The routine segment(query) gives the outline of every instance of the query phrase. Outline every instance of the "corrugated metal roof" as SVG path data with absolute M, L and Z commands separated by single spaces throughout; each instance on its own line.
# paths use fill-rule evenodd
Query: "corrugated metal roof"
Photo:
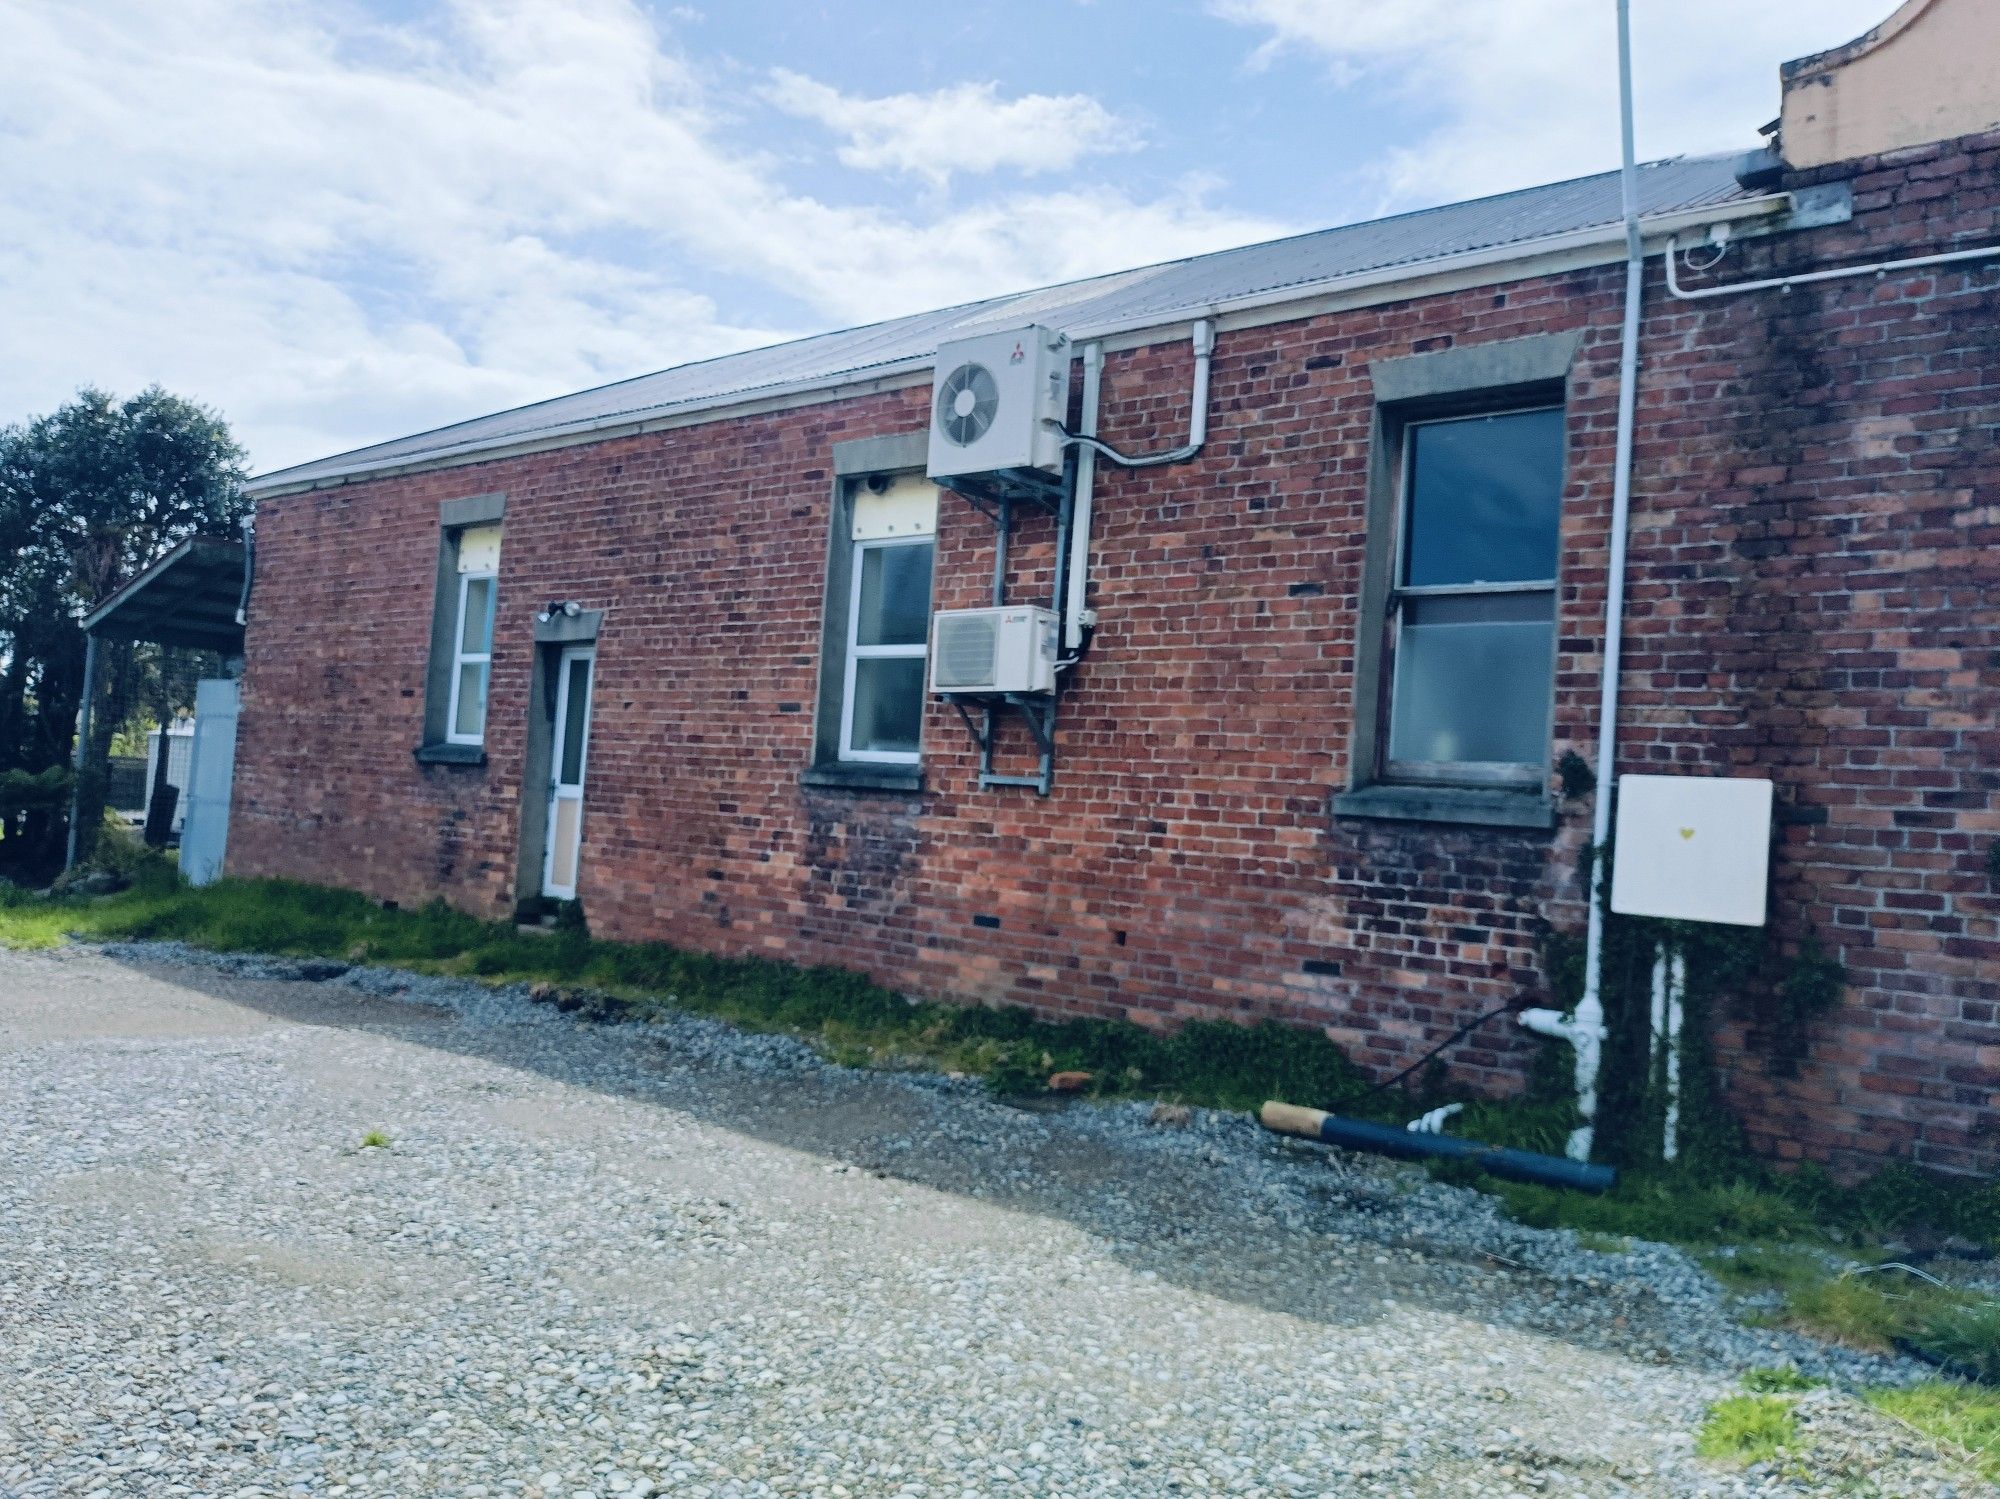
M 797 340 L 678 367 L 356 450 L 261 476 L 250 485 L 253 492 L 333 479 L 358 471 L 462 456 L 598 423 L 636 422 L 816 381 L 859 380 L 933 355 L 940 342 L 986 329 L 1038 322 L 1063 330 L 1170 323 L 1220 303 L 1299 290 L 1300 295 L 1343 279 L 1407 267 L 1413 275 L 1432 262 L 1612 225 L 1621 219 L 1619 175 L 1612 172 L 1234 249 Z M 1717 206 L 1751 197 L 1735 180 L 1732 155 L 1648 162 L 1640 170 L 1640 205 L 1644 217 Z

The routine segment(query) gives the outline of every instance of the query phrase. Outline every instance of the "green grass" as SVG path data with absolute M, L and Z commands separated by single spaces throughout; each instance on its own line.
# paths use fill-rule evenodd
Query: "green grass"
M 379 1130 L 370 1130 L 364 1134 L 360 1142 L 360 1149 L 388 1149 L 392 1143 L 390 1137 L 385 1133 Z
M 985 1077 L 1000 1092 L 1033 1092 L 1054 1071 L 1088 1071 L 1096 1096 L 1152 1097 L 1228 1109 L 1251 1110 L 1267 1099 L 1308 1100 L 1321 1107 L 1365 1107 L 1366 1078 L 1333 1043 L 1317 1033 L 1274 1023 L 1192 1022 L 1166 1037 L 1126 1021 L 1039 1021 L 1023 1009 L 912 1002 L 857 974 L 751 958 L 720 958 L 652 944 L 594 940 L 574 922 L 550 935 L 526 935 L 509 924 L 487 923 L 437 904 L 417 910 L 389 910 L 356 893 L 283 882 L 225 881 L 197 890 L 175 883 L 169 872 L 142 878 L 126 892 L 93 900 L 47 900 L 13 890 L 0 896 L 0 945 L 47 948 L 73 935 L 89 940 L 177 940 L 208 949 L 362 961 L 499 982 L 542 982 L 585 994 L 585 1013 L 603 1018 L 642 1017 L 672 1008 L 724 1020 L 750 1030 L 801 1035 L 834 1059 L 857 1065 L 925 1066 Z M 1401 1110 L 1384 1099 L 1374 1109 Z
M 1910 1388 L 1870 1390 L 1865 1397 L 1870 1404 L 1922 1431 L 1940 1443 L 1962 1451 L 1982 1477 L 2000 1483 L 2000 1391 L 1944 1381 L 1933 1381 Z
M 1711 1405 L 1697 1437 L 1696 1450 L 1699 1456 L 1715 1461 L 1745 1465 L 1772 1460 L 1796 1443 L 1799 1431 L 1791 1400 L 1783 1395 L 1753 1393 L 1727 1397 Z

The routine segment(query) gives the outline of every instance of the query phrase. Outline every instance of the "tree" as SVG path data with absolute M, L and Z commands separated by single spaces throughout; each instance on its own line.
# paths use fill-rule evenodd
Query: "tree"
M 193 534 L 228 534 L 247 506 L 241 492 L 246 456 L 218 415 L 154 386 L 123 402 L 90 387 L 51 414 L 0 430 L 0 771 L 40 775 L 70 762 L 83 682 L 84 646 L 79 620 L 89 607 L 126 582 L 162 551 Z M 174 668 L 162 652 L 125 646 L 103 655 L 106 711 L 96 714 L 105 745 L 133 702 L 148 699 L 159 717 L 169 710 Z M 45 864 L 60 833 L 60 819 L 47 809 L 23 809 L 0 828 L 0 857 L 12 866 Z

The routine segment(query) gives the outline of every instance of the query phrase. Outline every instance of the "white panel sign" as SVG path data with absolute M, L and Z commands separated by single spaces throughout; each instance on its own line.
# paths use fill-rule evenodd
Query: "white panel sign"
M 898 537 L 935 535 L 939 489 L 934 483 L 917 475 L 905 475 L 892 481 L 885 490 L 877 493 L 865 484 L 857 486 L 853 496 L 852 513 L 852 540 L 861 541 Z
M 480 574 L 497 573 L 503 527 L 496 525 L 469 527 L 459 533 L 457 559 L 460 574 L 476 573 Z
M 1774 786 L 1770 780 L 1627 774 L 1619 780 L 1611 909 L 1619 914 L 1756 926 L 1765 924 Z

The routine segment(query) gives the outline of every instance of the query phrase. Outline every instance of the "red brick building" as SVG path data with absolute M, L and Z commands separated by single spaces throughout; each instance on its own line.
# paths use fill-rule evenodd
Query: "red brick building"
M 262 477 L 229 866 L 504 916 L 546 892 L 577 895 L 595 934 L 858 968 L 905 992 L 1170 1024 L 1187 1016 L 1268 1016 L 1324 1029 L 1373 1069 L 1400 1066 L 1483 1008 L 1547 992 L 1542 934 L 1581 927 L 1590 793 L 1564 797 L 1560 762 L 1595 757 L 1624 268 L 1615 174 L 717 360 Z M 1643 170 L 1646 259 L 1618 770 L 1772 777 L 1779 799 L 1770 912 L 1777 942 L 1813 935 L 1845 963 L 1849 989 L 1789 1076 L 1737 1025 L 1718 1037 L 1734 1100 L 1761 1149 L 1847 1164 L 1888 1156 L 1964 1171 L 2000 1165 L 2000 255 L 1804 281 L 1817 273 L 1982 249 L 2000 241 L 2000 137 L 1975 89 L 1911 144 L 1849 111 L 1836 160 L 1793 94 L 1956 35 L 1921 2 L 1821 67 L 1793 64 L 1784 137 L 1761 157 L 1660 162 Z M 1103 350 L 1100 436 L 1129 454 L 1174 447 L 1189 430 L 1194 323 L 1215 329 L 1206 444 L 1189 461 L 1144 469 L 1097 463 L 1088 557 L 1089 649 L 1061 673 L 1050 787 L 981 786 L 979 747 L 954 707 L 922 690 L 926 613 L 991 602 L 998 527 L 968 499 L 921 485 L 939 342 L 1038 323 Z M 1002 574 L 1009 600 L 1053 603 L 1061 517 L 1014 505 Z M 1529 1042 L 1496 1024 L 1450 1054 L 1462 1082 L 1493 1091 L 1516 1085 Z M 1038 750 L 1023 724 L 1003 713 L 993 768 L 1032 777 Z

